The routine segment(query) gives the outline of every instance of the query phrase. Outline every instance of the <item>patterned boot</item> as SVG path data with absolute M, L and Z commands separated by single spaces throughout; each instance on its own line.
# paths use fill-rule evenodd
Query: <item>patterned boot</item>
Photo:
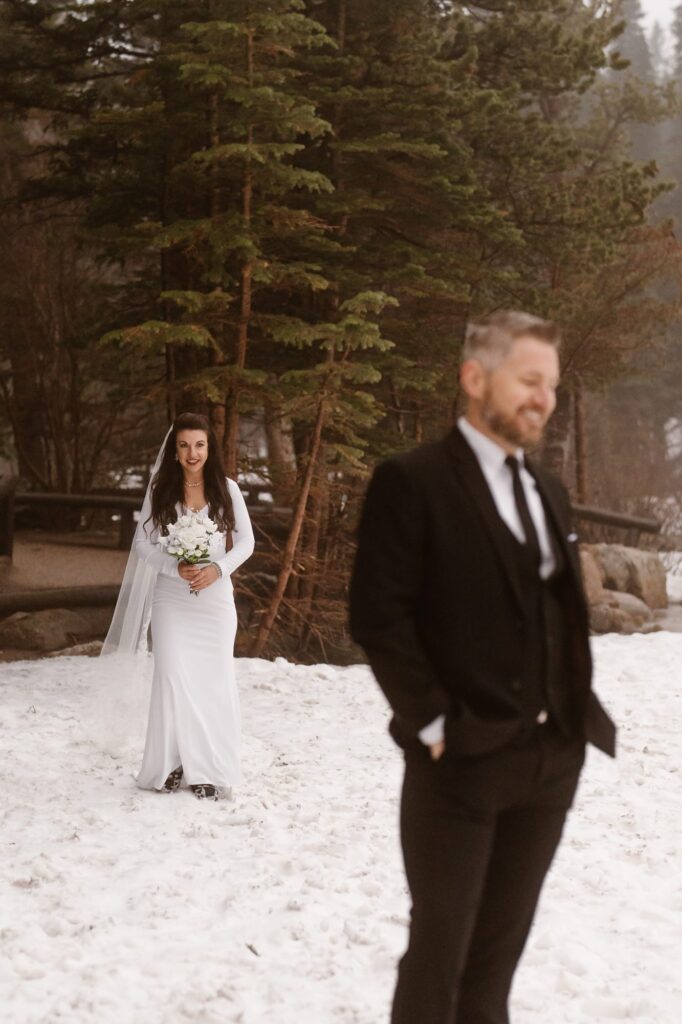
M 197 799 L 210 799 L 216 801 L 218 800 L 218 794 L 215 786 L 207 783 L 205 784 L 200 784 L 190 785 L 190 789 L 194 794 Z
M 181 764 L 180 766 L 171 772 L 167 778 L 162 788 L 162 792 L 174 792 L 179 789 L 183 775 L 183 769 Z

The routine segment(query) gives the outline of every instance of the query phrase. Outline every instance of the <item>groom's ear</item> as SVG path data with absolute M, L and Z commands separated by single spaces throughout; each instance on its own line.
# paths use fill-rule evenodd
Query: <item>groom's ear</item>
M 487 380 L 487 374 L 481 363 L 475 359 L 469 359 L 463 363 L 460 369 L 459 379 L 462 389 L 468 398 L 479 399 L 484 396 Z

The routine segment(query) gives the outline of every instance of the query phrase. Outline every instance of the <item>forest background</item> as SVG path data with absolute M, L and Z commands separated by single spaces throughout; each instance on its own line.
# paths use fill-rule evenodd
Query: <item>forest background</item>
M 83 494 L 143 485 L 169 420 L 188 408 L 209 415 L 223 451 L 225 470 L 250 490 L 260 554 L 240 579 L 244 652 L 340 662 L 354 656 L 345 631 L 345 601 L 355 524 L 368 473 L 378 459 L 443 433 L 457 415 L 457 362 L 467 320 L 503 307 L 520 308 L 558 320 L 564 329 L 563 378 L 556 415 L 539 457 L 562 476 L 576 501 L 657 517 L 680 533 L 682 330 L 681 322 L 682 108 L 676 87 L 682 75 L 682 4 L 675 11 L 672 46 L 658 28 L 646 38 L 638 0 L 497 0 L 474 4 L 430 0 L 0 0 L 0 456 L 26 489 Z

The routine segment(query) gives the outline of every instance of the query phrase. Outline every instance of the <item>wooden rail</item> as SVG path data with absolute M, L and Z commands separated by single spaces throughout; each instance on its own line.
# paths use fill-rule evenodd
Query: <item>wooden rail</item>
M 657 520 L 649 518 L 636 517 L 583 505 L 572 505 L 572 512 L 576 519 L 627 530 L 625 543 L 630 546 L 638 546 L 640 533 L 659 534 L 663 525 Z
M 124 550 L 130 547 L 134 533 L 134 512 L 140 509 L 141 497 L 123 493 L 107 495 L 99 494 L 66 494 L 46 492 L 16 492 L 15 497 L 15 509 L 30 507 L 52 507 L 101 508 L 111 509 L 120 513 L 118 548 Z
M 96 586 L 83 586 L 63 588 L 49 588 L 26 591 L 13 591 L 0 593 L 0 616 L 9 615 L 17 611 L 33 611 L 51 608 L 106 607 L 114 607 L 119 593 L 119 584 Z
M 14 519 L 18 508 L 37 507 L 51 507 L 102 508 L 111 509 L 120 513 L 118 548 L 124 550 L 130 547 L 134 534 L 134 513 L 140 509 L 143 497 L 141 492 L 119 492 L 84 494 L 65 494 L 46 492 L 16 492 L 17 478 L 8 478 L 0 482 L 0 555 L 11 559 L 13 547 Z M 625 543 L 636 547 L 641 533 L 659 534 L 663 525 L 655 519 L 631 516 L 607 510 L 576 504 L 571 507 L 576 519 L 627 530 Z M 283 525 L 280 521 L 285 510 L 275 509 L 271 506 L 254 504 L 249 511 L 258 519 L 267 514 L 274 515 L 281 531 Z M 252 496 L 262 490 L 265 485 L 245 484 L 241 486 Z

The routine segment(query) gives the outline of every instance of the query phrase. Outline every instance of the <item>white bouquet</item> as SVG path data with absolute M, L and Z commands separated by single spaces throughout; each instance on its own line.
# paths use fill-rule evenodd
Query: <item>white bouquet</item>
M 182 514 L 176 522 L 168 526 L 168 533 L 160 537 L 157 542 L 164 551 L 176 558 L 189 564 L 208 563 L 212 562 L 209 556 L 211 539 L 218 530 L 216 523 L 204 512 Z M 193 591 L 197 597 L 199 591 Z

